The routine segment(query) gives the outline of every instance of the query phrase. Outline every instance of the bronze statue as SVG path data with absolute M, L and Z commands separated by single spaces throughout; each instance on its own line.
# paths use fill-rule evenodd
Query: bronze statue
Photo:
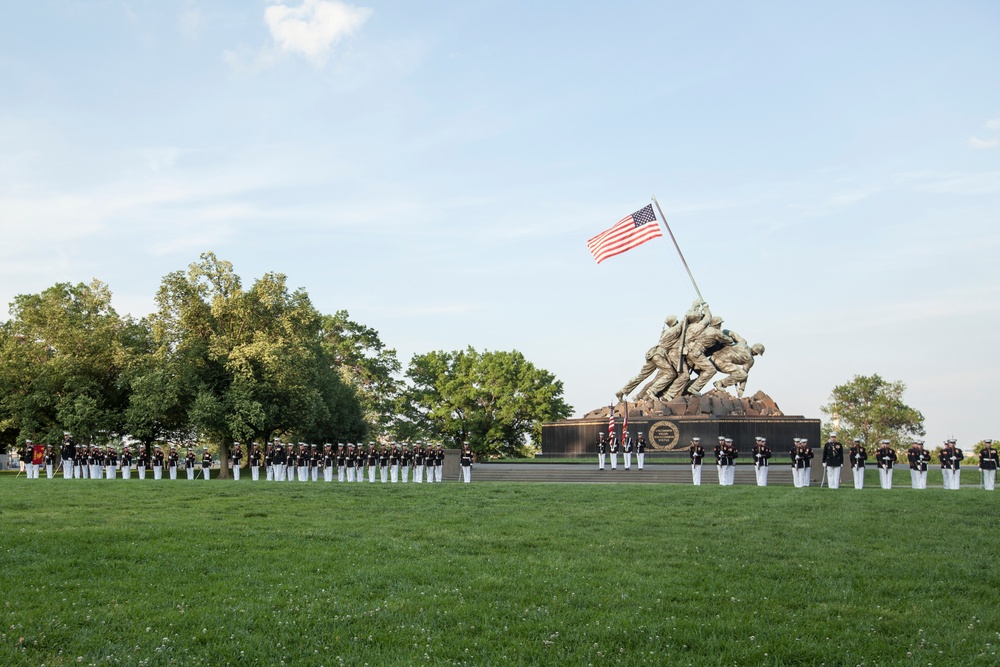
M 645 362 L 639 373 L 631 379 L 615 396 L 623 402 L 639 384 L 655 372 L 655 377 L 640 393 L 649 399 L 667 401 L 682 394 L 698 395 L 713 377 L 720 372 L 728 376 L 716 381 L 713 386 L 719 390 L 736 385 L 738 398 L 743 396 L 748 374 L 754 363 L 754 357 L 764 354 L 764 347 L 760 343 L 750 346 L 744 338 L 733 331 L 721 329 L 723 318 L 713 317 L 707 303 L 697 299 L 681 323 L 673 316 L 668 317 L 658 342 L 646 352 Z

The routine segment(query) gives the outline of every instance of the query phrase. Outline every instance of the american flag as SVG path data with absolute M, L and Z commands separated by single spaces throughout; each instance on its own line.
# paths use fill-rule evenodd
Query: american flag
M 598 264 L 610 257 L 621 254 L 646 242 L 662 235 L 651 204 L 624 218 L 607 230 L 590 239 L 586 244 Z
M 614 437 L 615 417 L 613 405 L 609 405 L 609 417 L 608 432 L 609 440 Z

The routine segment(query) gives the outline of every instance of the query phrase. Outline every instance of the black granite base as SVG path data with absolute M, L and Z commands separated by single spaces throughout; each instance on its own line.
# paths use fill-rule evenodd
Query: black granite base
M 710 456 L 719 436 L 730 437 L 741 453 L 749 453 L 757 436 L 764 436 L 777 459 L 788 452 L 794 438 L 806 438 L 817 453 L 821 447 L 820 419 L 809 419 L 801 416 L 761 417 L 735 416 L 728 417 L 684 416 L 665 417 L 641 417 L 629 420 L 628 431 L 634 440 L 641 431 L 648 442 L 647 453 L 650 457 L 687 457 L 687 450 L 693 437 L 698 437 Z M 541 453 L 547 457 L 575 457 L 596 455 L 596 443 L 601 432 L 607 433 L 608 419 L 571 419 L 542 425 Z M 621 420 L 618 416 L 615 427 L 615 435 L 621 438 Z

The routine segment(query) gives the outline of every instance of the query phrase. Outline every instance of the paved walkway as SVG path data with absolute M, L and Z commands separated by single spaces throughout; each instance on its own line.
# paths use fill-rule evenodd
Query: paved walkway
M 472 474 L 475 481 L 558 482 L 575 483 L 658 483 L 691 484 L 691 468 L 686 465 L 648 463 L 641 472 L 633 465 L 630 470 L 625 470 L 619 462 L 618 470 L 611 470 L 609 466 L 602 472 L 595 465 L 564 463 L 483 463 L 474 465 Z M 774 466 L 770 468 L 768 481 L 769 485 L 792 485 L 790 466 Z M 756 484 L 753 466 L 737 466 L 734 479 L 735 484 Z M 716 465 L 703 465 L 702 485 L 719 485 Z

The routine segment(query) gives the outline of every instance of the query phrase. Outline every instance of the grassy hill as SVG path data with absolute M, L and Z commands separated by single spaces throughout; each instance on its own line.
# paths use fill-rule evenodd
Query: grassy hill
M 979 491 L 814 489 L 655 485 L 577 485 L 490 483 L 427 485 L 253 484 L 249 482 L 34 480 L 0 478 L 0 665 L 387 665 L 391 664 L 744 665 L 996 665 L 1000 632 L 1000 576 L 997 566 L 1000 495 Z

